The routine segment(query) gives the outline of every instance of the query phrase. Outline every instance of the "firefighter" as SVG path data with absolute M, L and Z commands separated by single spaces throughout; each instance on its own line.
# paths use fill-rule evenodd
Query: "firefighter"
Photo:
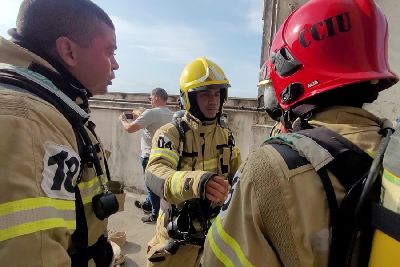
M 118 67 L 114 54 L 116 43 L 114 26 L 108 15 L 99 7 L 88 0 L 59 1 L 55 0 L 26 0 L 21 3 L 15 29 L 10 29 L 11 41 L 0 37 L 0 136 L 0 171 L 2 178 L 0 182 L 0 219 L 1 223 L 0 244 L 0 263 L 5 266 L 109 266 L 114 255 L 106 236 L 107 217 L 118 210 L 117 197 L 108 189 L 109 181 L 104 149 L 94 130 L 95 126 L 89 115 L 88 97 L 106 93 Z
M 389 68 L 387 54 L 388 29 L 385 16 L 373 0 L 354 0 L 332 1 L 310 0 L 287 18 L 276 34 L 270 49 L 270 56 L 266 65 L 269 70 L 272 87 L 265 88 L 274 92 L 264 94 L 275 97 L 283 111 L 280 121 L 288 132 L 268 139 L 262 146 L 252 153 L 239 169 L 233 181 L 232 190 L 208 233 L 205 245 L 203 261 L 204 266 L 329 266 L 348 266 L 349 261 L 341 261 L 348 251 L 343 251 L 338 244 L 348 245 L 347 236 L 334 234 L 346 229 L 346 223 L 351 224 L 353 220 L 342 221 L 342 210 L 338 207 L 352 201 L 343 197 L 349 193 L 352 185 L 362 186 L 363 176 L 370 169 L 372 158 L 376 153 L 382 137 L 380 133 L 389 126 L 388 120 L 380 119 L 362 108 L 363 104 L 374 101 L 380 92 L 396 83 L 399 79 Z M 368 258 L 368 254 L 360 253 L 361 257 Z M 264 103 L 275 103 L 267 99 Z
M 180 101 L 185 113 L 176 116 L 173 122 L 165 125 L 158 130 L 153 139 L 153 143 L 148 165 L 146 171 L 146 183 L 149 188 L 161 197 L 161 207 L 156 226 L 156 234 L 148 244 L 148 266 L 199 266 L 206 232 L 228 193 L 229 184 L 240 163 L 239 149 L 235 146 L 232 134 L 220 120 L 223 106 L 227 98 L 229 82 L 221 68 L 209 59 L 200 56 L 185 67 L 180 78 Z

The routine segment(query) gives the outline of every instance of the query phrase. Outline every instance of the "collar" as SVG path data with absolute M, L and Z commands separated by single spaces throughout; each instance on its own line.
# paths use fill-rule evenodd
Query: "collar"
M 87 112 L 89 112 L 89 104 L 88 100 L 91 95 L 89 93 L 74 77 L 66 71 L 64 67 L 57 66 L 56 69 L 60 71 L 56 72 L 47 68 L 42 65 L 36 63 L 32 63 L 29 67 L 29 69 L 42 75 L 49 79 L 58 88 L 81 108 Z
M 183 117 L 183 119 L 189 126 L 191 128 L 195 130 L 198 130 L 205 133 L 213 131 L 217 125 L 217 119 L 212 120 L 203 122 L 201 121 L 190 113 L 191 112 L 186 111 Z
M 312 127 L 325 127 L 345 137 L 354 143 L 358 144 L 366 151 L 373 150 L 376 148 L 370 147 L 372 138 L 381 138 L 379 132 L 384 128 L 392 128 L 392 123 L 388 120 L 379 118 L 373 114 L 364 109 L 360 108 L 345 106 L 333 106 L 328 108 L 322 109 L 314 114 L 313 115 L 308 122 Z
M 337 128 L 341 133 L 351 125 L 354 127 L 379 127 L 381 128 L 388 125 L 387 123 L 391 124 L 387 119 L 383 119 L 379 118 L 373 114 L 364 109 L 360 108 L 345 106 L 333 106 L 328 108 L 323 109 L 317 112 L 310 118 L 309 123 L 313 126 L 319 127 L 324 126 L 330 128 Z

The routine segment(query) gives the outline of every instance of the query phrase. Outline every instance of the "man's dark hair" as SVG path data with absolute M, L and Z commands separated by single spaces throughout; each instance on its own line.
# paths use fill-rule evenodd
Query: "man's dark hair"
M 167 101 L 168 99 L 168 93 L 162 88 L 156 88 L 152 90 L 151 94 L 154 95 L 159 96 L 163 101 Z
M 89 0 L 24 0 L 21 4 L 16 23 L 16 29 L 17 33 L 24 41 L 34 45 L 40 50 L 48 52 L 53 48 L 56 40 L 60 37 L 64 36 L 69 38 L 81 46 L 88 46 L 95 36 L 99 34 L 100 27 L 96 27 L 99 22 L 103 22 L 114 30 L 114 26 L 109 16 L 98 6 Z

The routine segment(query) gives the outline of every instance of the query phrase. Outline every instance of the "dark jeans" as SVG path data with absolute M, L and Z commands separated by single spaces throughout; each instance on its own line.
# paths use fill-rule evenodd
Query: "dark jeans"
M 152 210 L 151 215 L 157 216 L 160 208 L 160 197 L 151 191 L 149 187 L 147 187 L 147 191 L 148 191 L 144 204 L 147 205 L 151 204 Z M 146 158 L 141 157 L 140 159 L 143 170 L 144 173 L 146 168 L 149 158 L 150 157 L 144 157 Z

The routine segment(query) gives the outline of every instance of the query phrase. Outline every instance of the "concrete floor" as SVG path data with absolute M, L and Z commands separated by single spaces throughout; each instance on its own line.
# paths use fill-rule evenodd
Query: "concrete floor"
M 141 218 L 146 215 L 140 210 L 134 206 L 134 202 L 137 198 L 142 201 L 146 196 L 127 192 L 124 209 L 125 210 L 114 215 L 109 219 L 109 230 L 116 231 L 125 231 L 127 234 L 127 241 L 122 248 L 122 250 L 126 258 L 125 263 L 120 266 L 127 267 L 141 267 L 146 266 L 146 258 L 147 242 L 155 235 L 155 224 L 146 224 L 142 223 Z

